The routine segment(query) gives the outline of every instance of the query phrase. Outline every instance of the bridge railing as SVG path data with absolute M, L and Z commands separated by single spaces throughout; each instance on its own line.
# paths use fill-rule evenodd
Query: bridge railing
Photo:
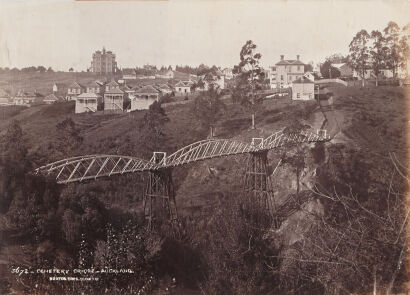
M 305 142 L 312 142 L 325 141 L 330 139 L 324 130 L 314 133 L 305 131 L 299 132 L 287 132 L 283 129 L 265 138 L 254 138 L 251 143 L 246 143 L 238 140 L 222 139 L 209 139 L 196 142 L 184 147 L 167 157 L 166 153 L 155 152 L 150 161 L 134 157 L 115 155 L 90 155 L 74 157 L 58 161 L 38 168 L 34 171 L 36 174 L 51 175 L 56 179 L 58 183 L 67 183 L 100 178 L 120 174 L 155 170 L 182 165 L 207 159 L 233 155 L 264 151 L 281 147 L 288 145 L 294 145 Z

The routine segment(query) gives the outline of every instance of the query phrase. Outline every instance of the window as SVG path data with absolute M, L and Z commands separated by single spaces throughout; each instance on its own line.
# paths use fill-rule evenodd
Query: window
M 300 98 L 300 93 L 297 93 L 297 98 Z
M 281 75 L 281 81 L 285 80 L 284 79 L 283 75 Z
M 297 70 L 300 71 L 300 66 L 297 66 Z

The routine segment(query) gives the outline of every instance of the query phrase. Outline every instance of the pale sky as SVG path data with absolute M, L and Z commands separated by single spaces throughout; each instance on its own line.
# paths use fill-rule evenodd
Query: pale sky
M 374 29 L 382 30 L 391 19 L 401 27 L 410 22 L 410 1 L 227 1 L 98 1 L 78 2 L 67 0 L 42 0 L 18 1 L 0 0 L 0 67 L 50 66 L 54 69 L 67 71 L 71 66 L 77 71 L 86 70 L 90 65 L 92 53 L 104 46 L 116 54 L 118 67 L 134 67 L 149 63 L 157 65 L 198 65 L 202 63 L 221 66 L 232 66 L 239 62 L 239 52 L 243 44 L 249 39 L 253 40 L 262 56 L 262 65 L 267 67 L 276 63 L 283 53 L 287 59 L 295 59 L 298 53 L 303 62 L 317 62 L 334 53 L 347 53 L 349 44 L 355 33 L 362 29 L 370 31 Z

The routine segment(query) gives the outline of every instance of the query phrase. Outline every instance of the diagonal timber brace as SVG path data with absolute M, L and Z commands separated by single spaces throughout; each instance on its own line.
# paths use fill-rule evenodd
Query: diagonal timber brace
M 144 198 L 144 213 L 148 223 L 148 229 L 151 230 L 158 227 L 167 222 L 170 222 L 172 226 L 177 221 L 177 209 L 175 199 L 175 193 L 172 180 L 172 168 L 166 168 L 162 169 L 149 171 L 148 181 L 146 184 L 146 188 Z
M 263 218 L 272 221 L 276 209 L 273 191 L 267 167 L 267 156 L 268 150 L 253 152 L 249 153 L 246 169 L 244 183 L 244 195 L 243 204 L 246 211 L 252 218 L 261 219 Z

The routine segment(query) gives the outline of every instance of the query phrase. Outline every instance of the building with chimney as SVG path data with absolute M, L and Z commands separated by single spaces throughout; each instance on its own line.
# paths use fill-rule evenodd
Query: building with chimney
M 103 49 L 104 50 L 100 51 L 99 50 L 94 53 L 93 54 L 92 58 L 91 67 L 92 72 L 102 74 L 114 74 L 117 68 L 117 64 L 115 60 L 116 56 L 115 55 L 112 51 L 106 51 L 104 47 Z
M 303 76 L 304 72 L 304 63 L 300 61 L 300 56 L 298 55 L 296 56 L 296 60 L 288 60 L 284 59 L 284 55 L 281 55 L 280 61 L 276 63 L 273 67 L 270 68 L 270 82 L 271 88 L 287 88 L 292 87 L 293 81 L 299 79 Z

